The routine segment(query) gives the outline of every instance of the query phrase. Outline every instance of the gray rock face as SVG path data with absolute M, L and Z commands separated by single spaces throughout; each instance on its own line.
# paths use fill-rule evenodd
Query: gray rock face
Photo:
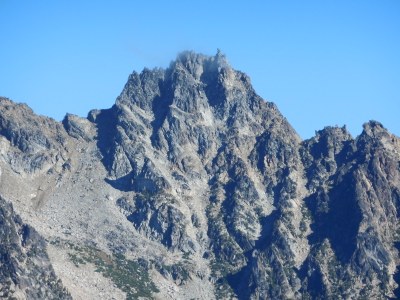
M 72 299 L 68 292 L 63 287 L 60 281 L 55 275 L 46 252 L 46 244 L 43 238 L 31 227 L 23 223 L 19 216 L 15 214 L 11 204 L 7 203 L 3 198 L 0 198 L 0 238 L 1 242 L 0 247 L 0 297 L 8 299 Z
M 327 127 L 308 140 L 302 141 L 274 104 L 263 100 L 255 93 L 247 76 L 231 67 L 221 53 L 211 57 L 185 51 L 166 69 L 145 70 L 131 75 L 115 105 L 109 109 L 90 111 L 87 120 L 68 114 L 61 124 L 46 118 L 36 116 L 26 107 L 2 99 L 0 110 L 0 133 L 4 137 L 0 149 L 5 178 L 26 178 L 30 180 L 24 196 L 28 200 L 32 189 L 42 195 L 33 215 L 23 210 L 27 202 L 16 203 L 25 218 L 36 226 L 47 239 L 91 248 L 90 253 L 108 253 L 120 261 L 122 255 L 134 257 L 157 286 L 152 296 L 168 299 L 185 299 L 197 294 L 199 298 L 280 299 L 394 298 L 399 296 L 399 252 L 398 219 L 400 207 L 400 140 L 375 121 L 366 123 L 362 134 L 354 139 L 344 128 Z M 57 273 L 70 289 L 74 284 L 70 275 L 80 272 L 71 268 L 68 274 L 61 271 Z M 113 287 L 118 286 L 129 298 L 133 291 L 114 282 Z M 52 187 L 51 183 L 39 188 L 38 182 L 53 181 L 59 189 Z M 15 187 L 7 185 L 6 192 L 13 195 Z M 22 112 L 22 118 L 14 118 L 15 111 Z M 86 255 L 88 263 L 99 262 Z M 135 295 L 141 294 L 135 285 Z M 68 252 L 71 258 L 77 253 Z M 61 262 L 52 259 L 56 266 Z
M 8 152 L 9 146 L 3 145 L 1 154 L 15 172 L 24 173 L 35 173 L 62 159 L 62 147 L 65 142 L 65 134 L 62 125 L 49 118 L 43 118 L 36 116 L 30 108 L 23 104 L 15 104 L 9 100 L 4 98 L 0 98 L 0 135 L 9 141 L 12 148 Z

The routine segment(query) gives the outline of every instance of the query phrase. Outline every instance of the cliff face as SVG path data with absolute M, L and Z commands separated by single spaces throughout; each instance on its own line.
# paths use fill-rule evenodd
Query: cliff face
M 167 299 L 198 297 L 203 299 L 220 298 L 256 299 L 295 298 L 383 298 L 399 296 L 397 271 L 399 266 L 398 215 L 400 196 L 400 140 L 375 120 L 365 124 L 363 133 L 354 140 L 345 128 L 327 127 L 308 140 L 302 141 L 274 104 L 266 102 L 255 93 L 247 76 L 231 67 L 219 52 L 214 58 L 185 51 L 166 69 L 145 70 L 131 75 L 115 104 L 111 109 L 90 111 L 87 120 L 68 114 L 62 123 L 34 115 L 30 109 L 5 99 L 0 100 L 1 166 L 1 194 L 11 200 L 23 219 L 34 227 L 48 240 L 49 256 L 56 273 L 74 297 L 97 298 L 106 295 L 118 298 L 156 297 Z M 82 272 L 87 272 L 84 280 L 77 279 Z
M 46 252 L 46 244 L 43 238 L 31 227 L 23 223 L 20 217 L 16 215 L 11 205 L 2 198 L 0 198 L 0 238 L 1 242 L 0 247 L 0 297 L 8 299 L 24 299 L 25 297 L 29 299 L 71 299 L 69 294 L 62 285 L 60 281 L 55 275 Z

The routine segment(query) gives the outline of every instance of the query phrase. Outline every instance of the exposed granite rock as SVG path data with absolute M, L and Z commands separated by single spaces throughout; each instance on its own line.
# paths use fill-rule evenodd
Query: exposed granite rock
M 131 74 L 122 92 L 111 109 L 90 111 L 87 120 L 70 114 L 65 117 L 62 124 L 47 118 L 35 116 L 29 108 L 4 99 L 0 101 L 1 167 L 6 171 L 1 180 L 25 178 L 31 182 L 24 188 L 25 202 L 14 201 L 23 212 L 33 190 L 42 203 L 33 214 L 25 211 L 24 217 L 36 224 L 49 240 L 62 236 L 71 243 L 82 243 L 86 249 L 101 248 L 96 253 L 134 256 L 152 276 L 162 299 L 186 299 L 194 295 L 204 299 L 316 299 L 365 298 L 382 299 L 400 297 L 399 270 L 400 140 L 375 121 L 366 123 L 362 134 L 354 139 L 344 127 L 327 127 L 308 140 L 302 141 L 274 104 L 265 101 L 256 94 L 246 74 L 232 68 L 220 52 L 212 57 L 185 51 L 166 69 L 153 69 Z M 51 187 L 53 179 L 57 183 L 58 191 Z M 15 187 L 0 188 L 10 193 Z M 56 217 L 46 215 L 50 210 Z M 130 286 L 123 285 L 126 293 Z
M 67 114 L 63 120 L 62 123 L 63 124 L 65 129 L 69 135 L 75 138 L 79 139 L 83 139 L 88 142 L 92 140 L 94 137 L 92 131 L 92 127 L 93 127 L 90 121 L 71 114 Z
M 19 216 L 15 214 L 11 204 L 0 197 L 0 281 L 0 298 L 13 299 L 72 299 L 68 292 L 64 289 L 60 280 L 56 277 L 46 252 L 46 242 L 31 226 L 24 224 Z
M 2 144 L 0 157 L 7 162 L 16 173 L 32 173 L 39 172 L 51 165 L 63 160 L 65 137 L 64 131 L 61 124 L 49 118 L 42 117 L 35 115 L 31 109 L 24 104 L 16 104 L 8 99 L 0 97 L 0 135 L 2 139 L 0 142 Z

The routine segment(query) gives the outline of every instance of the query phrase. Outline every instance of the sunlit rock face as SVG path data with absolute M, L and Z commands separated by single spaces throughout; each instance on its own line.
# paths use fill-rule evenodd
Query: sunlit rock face
M 68 114 L 62 122 L 36 115 L 27 107 L 2 98 L 0 102 L 0 140 L 1 194 L 12 203 L 24 222 L 29 223 L 44 239 L 40 242 L 48 246 L 49 260 L 65 288 L 76 298 L 94 299 L 113 297 L 117 299 L 132 298 L 188 299 L 194 296 L 203 299 L 282 299 L 395 298 L 399 296 L 398 215 L 400 200 L 400 140 L 375 121 L 366 122 L 361 136 L 353 138 L 345 128 L 327 127 L 303 142 L 275 105 L 260 98 L 253 89 L 247 75 L 232 68 L 224 55 L 207 56 L 185 51 L 166 69 L 153 69 L 131 74 L 115 105 L 109 109 L 91 111 L 86 119 Z M 75 279 L 84 271 L 84 280 Z

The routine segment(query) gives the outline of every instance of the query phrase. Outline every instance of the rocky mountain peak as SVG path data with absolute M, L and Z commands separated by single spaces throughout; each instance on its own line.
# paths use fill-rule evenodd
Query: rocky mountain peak
M 26 105 L 18 105 L 7 99 L 0 99 L 0 222 L 9 224 L 0 230 L 4 237 L 0 249 L 0 298 L 5 292 L 41 298 L 35 291 L 44 275 L 42 295 L 55 298 L 57 292 L 69 298 L 57 276 L 75 299 L 136 299 L 140 298 L 189 299 L 195 295 L 202 299 L 382 299 L 400 297 L 400 227 L 400 141 L 375 120 L 366 123 L 362 134 L 354 139 L 344 127 L 328 126 L 303 142 L 274 104 L 263 100 L 253 89 L 247 75 L 231 67 L 221 52 L 211 56 L 184 51 L 166 69 L 156 68 L 132 73 L 115 104 L 109 109 L 91 111 L 86 119 L 67 114 L 62 122 L 36 115 Z M 2 197 L 10 200 L 23 221 L 18 219 Z M 31 244 L 27 245 L 25 229 L 32 227 Z M 29 274 L 33 274 L 32 288 L 24 290 Z M 39 272 L 37 266 L 49 262 L 54 265 Z M 48 256 L 37 255 L 47 242 Z M 29 264 L 31 273 L 14 270 Z M 22 256 L 22 260 L 8 259 L 14 255 Z M 23 255 L 31 248 L 31 255 Z
M 237 106 L 250 107 L 259 106 L 260 99 L 255 93 L 250 83 L 248 76 L 241 72 L 234 70 L 228 63 L 224 55 L 219 52 L 214 56 L 208 56 L 188 51 L 179 54 L 176 60 L 172 62 L 167 70 L 159 69 L 145 69 L 139 74 L 135 72 L 130 76 L 124 89 L 117 101 L 117 105 L 122 104 L 129 106 L 134 105 L 138 106 L 148 112 L 154 113 L 151 103 L 156 103 L 155 108 L 162 106 L 173 106 L 190 113 L 197 111 L 206 109 L 211 106 L 220 117 L 227 117 L 228 114 L 235 113 Z M 234 111 L 230 110 L 234 107 Z
M 363 149 L 368 152 L 374 152 L 378 150 L 381 151 L 388 151 L 392 153 L 397 151 L 395 150 L 399 144 L 399 138 L 392 134 L 388 132 L 388 131 L 380 122 L 376 121 L 369 121 L 363 125 L 363 131 L 359 137 L 357 137 L 357 143 L 360 149 Z
M 380 122 L 372 120 L 368 122 L 363 124 L 363 131 L 361 135 L 366 135 L 370 137 L 378 137 L 382 136 L 389 135 L 389 132 Z
M 218 49 L 217 55 L 213 56 L 208 56 L 191 51 L 187 51 L 180 53 L 177 57 L 176 61 L 171 63 L 170 68 L 178 68 L 182 67 L 188 71 L 192 76 L 198 80 L 201 80 L 201 76 L 203 75 L 203 72 L 207 72 L 218 73 L 224 70 L 232 70 L 232 68 L 228 62 L 226 56 Z

